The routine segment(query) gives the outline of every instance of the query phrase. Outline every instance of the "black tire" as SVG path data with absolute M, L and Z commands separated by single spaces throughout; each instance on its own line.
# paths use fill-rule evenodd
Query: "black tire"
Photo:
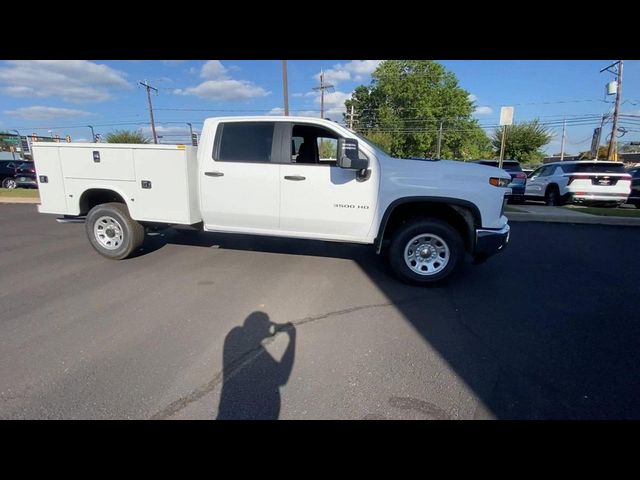
M 105 203 L 97 206 L 91 209 L 86 218 L 85 226 L 87 235 L 92 246 L 97 252 L 106 257 L 111 259 L 120 260 L 128 257 L 134 252 L 144 243 L 145 231 L 144 227 L 130 217 L 127 206 L 121 203 Z M 116 248 L 110 249 L 104 246 L 97 238 L 94 230 L 97 222 L 104 217 L 108 217 L 114 220 L 120 225 L 122 237 Z
M 452 226 L 441 220 L 429 218 L 417 218 L 402 224 L 394 233 L 388 252 L 388 257 L 391 268 L 397 277 L 404 282 L 416 285 L 427 285 L 439 282 L 450 276 L 459 266 L 463 262 L 465 251 L 464 244 L 459 234 Z M 428 234 L 435 235 L 441 238 L 449 249 L 449 259 L 444 268 L 436 273 L 432 274 L 419 274 L 415 272 L 407 265 L 404 256 L 408 243 L 418 235 L 428 236 Z
M 17 185 L 14 179 L 10 177 L 8 177 L 2 180 L 2 188 L 9 189 L 13 189 L 17 188 Z
M 553 206 L 558 206 L 562 205 L 562 200 L 559 191 L 558 187 L 555 185 L 551 185 L 547 187 L 544 199 L 546 205 Z

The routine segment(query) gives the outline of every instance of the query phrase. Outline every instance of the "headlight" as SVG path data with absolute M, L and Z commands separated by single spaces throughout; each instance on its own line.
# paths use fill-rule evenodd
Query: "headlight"
M 508 186 L 511 182 L 511 178 L 506 179 L 506 178 L 491 177 L 489 180 L 489 183 L 494 186 L 498 187 L 502 187 L 504 188 Z

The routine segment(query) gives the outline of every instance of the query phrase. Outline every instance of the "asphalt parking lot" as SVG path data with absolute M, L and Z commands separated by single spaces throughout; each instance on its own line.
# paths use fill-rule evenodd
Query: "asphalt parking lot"
M 204 418 L 360 419 L 605 419 L 640 418 L 640 317 L 637 306 L 640 266 L 637 254 L 640 230 L 636 227 L 513 222 L 509 249 L 479 267 L 469 263 L 445 285 L 434 288 L 411 287 L 398 283 L 371 249 L 365 246 L 232 235 L 205 234 L 185 235 L 169 230 L 151 237 L 138 257 L 120 262 L 104 259 L 90 248 L 82 224 L 58 224 L 53 216 L 37 214 L 35 205 L 0 205 L 0 418 L 99 418 L 171 419 Z

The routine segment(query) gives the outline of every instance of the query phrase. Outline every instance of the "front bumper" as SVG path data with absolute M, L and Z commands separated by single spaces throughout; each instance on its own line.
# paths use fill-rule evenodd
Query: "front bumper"
M 505 250 L 510 238 L 510 227 L 507 223 L 502 229 L 476 229 L 475 242 L 474 257 L 477 262 L 483 261 L 492 256 Z

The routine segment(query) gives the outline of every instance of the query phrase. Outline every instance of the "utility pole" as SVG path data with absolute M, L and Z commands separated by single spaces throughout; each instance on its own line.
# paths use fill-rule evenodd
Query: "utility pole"
M 350 109 L 350 113 L 348 114 L 349 118 L 349 129 L 352 130 L 353 130 L 354 119 L 355 115 L 354 110 L 354 106 L 355 105 L 351 104 Z
M 561 150 L 560 161 L 563 161 L 564 155 L 565 138 L 566 130 L 566 116 L 565 116 L 563 124 L 563 130 L 562 137 Z
M 623 66 L 623 60 L 619 60 L 619 61 L 601 70 L 600 73 L 604 71 L 608 71 L 615 74 L 617 77 L 616 99 L 612 125 L 612 131 L 608 149 L 607 158 L 609 160 L 617 160 L 616 143 L 616 137 L 618 122 L 619 112 L 621 97 Z M 609 69 L 617 65 L 617 72 Z
M 153 114 L 152 104 L 151 99 L 150 90 L 154 90 L 157 94 L 159 90 L 149 85 L 147 81 L 143 82 L 139 82 L 139 84 L 145 87 L 147 91 L 148 102 L 149 106 L 151 125 L 154 141 L 155 144 L 158 144 L 158 138 L 156 132 Z
M 442 134 L 443 122 L 441 119 L 440 123 L 438 136 L 437 143 L 437 149 L 436 158 L 439 159 L 440 159 L 441 151 L 441 144 Z
M 289 115 L 288 94 L 288 90 L 287 67 L 287 60 L 282 60 L 283 83 L 284 106 L 284 115 L 287 116 Z
M 598 137 L 597 139 L 594 160 L 598 160 L 599 149 L 600 145 L 600 140 L 605 121 L 607 114 L 603 114 L 602 117 L 600 129 L 598 133 Z
M 321 95 L 321 106 L 320 117 L 324 119 L 324 91 L 335 87 L 333 85 L 329 85 L 324 83 L 324 74 L 322 70 L 321 69 L 320 76 L 320 84 L 318 87 L 314 87 L 313 90 L 319 90 Z

